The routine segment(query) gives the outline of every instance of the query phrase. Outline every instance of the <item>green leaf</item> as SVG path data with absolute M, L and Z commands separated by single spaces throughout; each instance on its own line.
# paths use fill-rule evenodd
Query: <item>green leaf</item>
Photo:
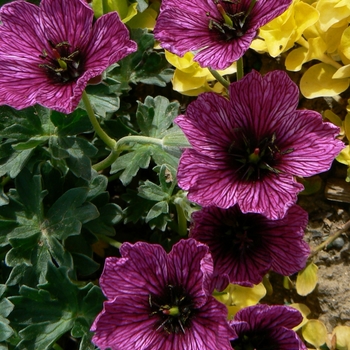
M 91 104 L 96 114 L 102 117 L 106 117 L 108 113 L 109 114 L 114 112 L 118 110 L 120 106 L 120 102 L 119 98 L 115 93 L 111 94 L 109 87 L 101 84 L 97 85 L 91 85 L 87 87 L 86 91 Z M 85 109 L 84 103 L 80 102 L 79 106 L 84 109 Z
M 107 80 L 109 84 L 119 84 L 120 91 L 126 91 L 130 90 L 129 84 L 132 83 L 136 84 L 140 82 L 153 85 L 164 86 L 170 81 L 173 75 L 173 70 L 165 58 L 164 53 L 158 53 L 153 51 L 154 43 L 154 39 L 153 34 L 149 33 L 144 29 L 135 29 L 131 31 L 131 39 L 136 41 L 138 48 L 137 52 L 129 55 L 119 62 L 119 67 L 118 67 L 107 73 Z
M 21 151 L 17 151 L 13 150 L 10 155 L 6 158 L 5 159 L 1 159 L 0 163 L 0 176 L 7 174 L 12 178 L 15 178 L 21 171 L 26 165 L 26 164 L 30 158 L 34 150 L 35 149 L 28 149 Z
M 19 333 L 22 339 L 18 345 L 18 349 L 33 350 L 46 350 L 65 333 L 70 330 L 74 335 L 78 337 L 82 336 L 89 337 L 89 329 L 93 320 L 102 308 L 103 297 L 99 288 L 90 283 L 81 288 L 71 281 L 68 276 L 68 272 L 66 268 L 56 268 L 49 262 L 46 277 L 47 282 L 38 286 L 38 289 L 22 286 L 20 289 L 20 296 L 12 297 L 9 300 L 16 306 L 10 316 L 11 323 L 16 330 L 20 330 Z
M 158 138 L 162 138 L 172 124 L 174 119 L 178 115 L 179 107 L 179 102 L 172 102 L 170 103 L 168 99 L 162 96 L 153 97 L 147 96 L 144 104 L 138 101 L 138 108 L 136 114 L 137 121 L 143 135 Z
M 67 165 L 72 172 L 75 176 L 80 177 L 89 181 L 91 178 L 91 158 L 97 153 L 97 149 L 89 142 L 83 138 L 70 136 L 52 136 L 50 139 L 50 150 L 53 158 L 60 160 L 64 159 Z
M 99 213 L 100 213 L 99 217 L 95 219 L 88 222 L 85 226 L 89 231 L 95 234 L 101 234 L 109 236 L 115 235 L 115 231 L 114 226 L 122 220 L 124 216 L 121 208 L 117 205 L 113 203 L 109 203 L 104 206 L 99 208 Z
M 159 202 L 164 200 L 168 200 L 169 196 L 168 192 L 164 192 L 164 190 L 159 186 L 148 180 L 146 180 L 143 185 L 142 184 L 139 188 L 139 196 L 150 200 Z
M 146 216 L 148 212 L 154 204 L 154 202 L 150 201 L 139 196 L 137 191 L 132 190 L 127 188 L 127 192 L 120 197 L 130 205 L 124 210 L 124 217 L 125 215 L 124 223 L 130 222 L 135 223 Z
M 43 219 L 43 212 L 42 201 L 47 192 L 42 191 L 41 184 L 41 175 L 35 175 L 30 173 L 28 169 L 25 168 L 17 177 L 15 181 L 17 192 L 21 200 L 21 202 L 24 206 L 27 213 L 31 213 L 35 214 L 39 221 Z
M 87 115 L 85 110 L 78 108 L 74 112 L 69 115 L 62 114 L 56 111 L 52 111 L 51 118 L 52 123 L 56 126 L 59 136 L 65 136 L 69 135 L 73 136 L 79 134 L 88 132 L 92 132 L 93 129 L 90 121 Z
M 122 170 L 123 171 L 119 178 L 125 187 L 131 182 L 132 178 L 136 175 L 140 168 L 148 168 L 151 158 L 155 146 L 151 145 L 136 145 L 133 151 L 121 156 L 112 164 L 111 169 L 111 174 L 116 173 Z
M 78 235 L 81 230 L 82 224 L 98 217 L 99 215 L 97 208 L 92 204 L 84 201 L 87 199 L 88 188 L 73 188 L 64 193 L 53 205 L 48 212 L 45 220 L 42 225 L 42 230 L 45 231 L 46 235 L 52 235 L 62 240 L 71 235 Z
M 149 211 L 146 217 L 146 222 L 148 222 L 157 217 L 158 217 L 163 214 L 168 214 L 169 210 L 169 207 L 167 202 L 166 201 L 163 201 L 156 203 Z

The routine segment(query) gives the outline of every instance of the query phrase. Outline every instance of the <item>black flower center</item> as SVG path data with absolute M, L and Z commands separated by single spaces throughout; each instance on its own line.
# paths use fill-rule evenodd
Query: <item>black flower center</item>
M 278 342 L 273 339 L 269 335 L 262 331 L 251 331 L 240 335 L 238 339 L 231 341 L 231 345 L 233 349 L 238 350 L 275 350 L 280 348 Z
M 40 68 L 44 69 L 47 75 L 53 82 L 60 83 L 66 83 L 77 80 L 83 72 L 83 66 L 82 57 L 81 53 L 78 48 L 72 48 L 68 42 L 62 42 L 56 45 L 49 41 L 51 47 L 51 51 L 47 52 L 45 48 L 40 56 L 44 63 L 38 65 Z
M 149 295 L 149 305 L 151 309 L 150 317 L 156 317 L 159 319 L 156 324 L 156 330 L 162 330 L 169 334 L 174 333 L 176 334 L 180 332 L 185 333 L 186 328 L 190 328 L 191 319 L 195 313 L 193 306 L 192 298 L 185 292 L 183 288 L 171 285 L 168 285 L 161 297 Z
M 255 181 L 261 179 L 269 173 L 273 173 L 278 174 L 282 172 L 277 168 L 282 155 L 293 152 L 293 149 L 289 149 L 282 151 L 279 148 L 276 143 L 276 137 L 275 132 L 271 135 L 264 137 L 259 140 L 255 140 L 252 138 L 248 138 L 242 130 L 235 130 L 235 139 L 229 147 L 228 152 L 231 157 L 233 166 L 236 170 L 242 180 L 251 180 Z
M 220 39 L 225 41 L 229 41 L 243 36 L 247 29 L 249 24 L 248 17 L 256 1 L 252 0 L 250 8 L 243 8 L 240 0 L 213 0 L 216 5 L 219 12 L 220 12 L 221 18 L 213 18 L 209 12 L 205 14 L 210 18 L 209 23 L 209 29 L 217 34 Z
M 259 229 L 261 229 L 261 223 L 258 215 L 254 214 L 242 214 L 234 217 L 225 219 L 223 223 L 223 239 L 226 243 L 222 245 L 227 248 L 227 254 L 237 254 L 237 252 L 244 254 L 248 250 L 252 249 L 257 246 L 261 246 L 261 236 L 259 233 Z

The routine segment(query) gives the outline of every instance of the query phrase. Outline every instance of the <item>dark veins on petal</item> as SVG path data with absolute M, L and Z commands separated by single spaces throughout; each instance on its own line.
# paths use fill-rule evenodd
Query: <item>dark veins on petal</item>
M 44 63 L 38 65 L 40 68 L 44 69 L 48 77 L 52 82 L 59 83 L 67 83 L 72 81 L 76 81 L 82 74 L 84 70 L 83 59 L 82 55 L 78 48 L 72 48 L 68 41 L 62 42 L 56 45 L 49 41 L 50 47 L 50 52 L 47 52 L 44 48 L 40 57 Z
M 274 350 L 279 349 L 279 345 L 277 341 L 273 339 L 268 335 L 266 331 L 249 331 L 242 334 L 240 334 L 238 339 L 231 341 L 231 345 L 234 350 Z
M 185 333 L 186 329 L 190 328 L 191 320 L 195 315 L 196 311 L 193 307 L 192 298 L 186 293 L 182 287 L 170 285 L 167 285 L 162 296 L 149 295 L 149 304 L 151 311 L 149 316 L 157 318 L 156 327 L 156 331 L 162 330 L 169 334 L 174 333 L 176 334 L 180 332 Z
M 237 172 L 242 180 L 251 180 L 253 181 L 260 180 L 270 172 L 277 174 L 282 172 L 276 168 L 278 165 L 283 155 L 289 153 L 293 152 L 293 149 L 289 149 L 282 151 L 279 148 L 276 143 L 276 137 L 275 132 L 256 141 L 253 137 L 247 137 L 245 132 L 240 129 L 235 129 L 234 132 L 235 135 L 234 140 L 228 148 L 228 153 L 231 158 L 231 164 Z
M 249 20 L 248 16 L 255 2 L 256 1 L 252 0 L 252 6 L 248 8 L 243 8 L 240 3 L 240 0 L 213 0 L 219 11 L 221 15 L 221 18 L 214 18 L 211 13 L 207 12 L 206 14 L 209 19 L 209 30 L 217 34 L 218 38 L 224 41 L 229 41 L 243 36 L 249 27 Z

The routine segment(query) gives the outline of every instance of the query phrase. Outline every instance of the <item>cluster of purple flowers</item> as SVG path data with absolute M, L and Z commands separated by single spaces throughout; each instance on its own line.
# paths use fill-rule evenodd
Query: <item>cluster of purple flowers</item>
M 188 191 L 188 198 L 204 208 L 193 214 L 189 239 L 180 241 L 168 255 L 161 246 L 145 243 L 123 244 L 120 250 L 122 258 L 107 258 L 100 283 L 107 300 L 91 328 L 95 333 L 92 341 L 101 349 L 160 350 L 183 350 L 268 349 L 297 350 L 306 349 L 292 328 L 302 321 L 299 311 L 283 306 L 256 305 L 239 311 L 233 320 L 227 322 L 227 308 L 212 296 L 214 289 L 223 290 L 230 282 L 248 286 L 259 283 L 267 272 L 271 270 L 288 276 L 304 268 L 309 252 L 308 245 L 302 240 L 307 221 L 307 213 L 296 204 L 298 193 L 304 188 L 295 178 L 313 175 L 328 170 L 334 158 L 343 147 L 343 143 L 335 138 L 339 131 L 334 125 L 322 121 L 321 115 L 311 110 L 297 110 L 299 95 L 297 86 L 283 71 L 274 71 L 262 76 L 254 71 L 229 87 L 229 99 L 214 93 L 204 93 L 189 105 L 185 115 L 178 116 L 175 121 L 183 131 L 192 147 L 183 151 L 178 170 L 178 183 L 181 188 Z M 93 23 L 93 11 L 84 0 L 42 0 L 39 7 L 20 0 L 1 7 L 0 44 L 0 104 L 7 104 L 19 109 L 38 104 L 69 114 L 76 108 L 87 84 L 96 82 L 107 67 L 136 50 L 136 45 L 129 37 L 129 32 L 116 13 L 106 14 Z M 163 47 L 179 55 L 195 50 L 195 59 L 204 67 L 224 69 L 243 56 L 260 27 L 286 10 L 292 0 L 164 0 L 154 33 Z
M 227 308 L 212 296 L 214 281 L 214 265 L 208 246 L 190 238 L 174 245 L 172 250 L 168 255 L 161 246 L 140 242 L 134 244 L 124 243 L 120 250 L 122 258 L 111 257 L 106 259 L 104 270 L 100 279 L 100 284 L 104 293 L 108 299 L 104 304 L 103 310 L 94 321 L 91 330 L 95 332 L 93 342 L 102 350 L 108 349 L 115 350 L 127 349 L 134 350 L 232 350 L 256 349 L 305 350 L 307 349 L 292 328 L 301 323 L 302 317 L 298 310 L 285 306 L 257 305 L 242 309 L 236 315 L 234 320 L 227 321 Z

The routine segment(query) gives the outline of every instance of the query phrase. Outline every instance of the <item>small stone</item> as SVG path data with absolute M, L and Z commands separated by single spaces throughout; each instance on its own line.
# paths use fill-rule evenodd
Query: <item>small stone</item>
M 337 215 L 340 216 L 344 213 L 344 209 L 338 209 L 337 211 Z
M 343 238 L 341 237 L 336 238 L 330 245 L 330 248 L 338 250 L 342 249 L 342 247 L 343 247 L 345 243 Z

